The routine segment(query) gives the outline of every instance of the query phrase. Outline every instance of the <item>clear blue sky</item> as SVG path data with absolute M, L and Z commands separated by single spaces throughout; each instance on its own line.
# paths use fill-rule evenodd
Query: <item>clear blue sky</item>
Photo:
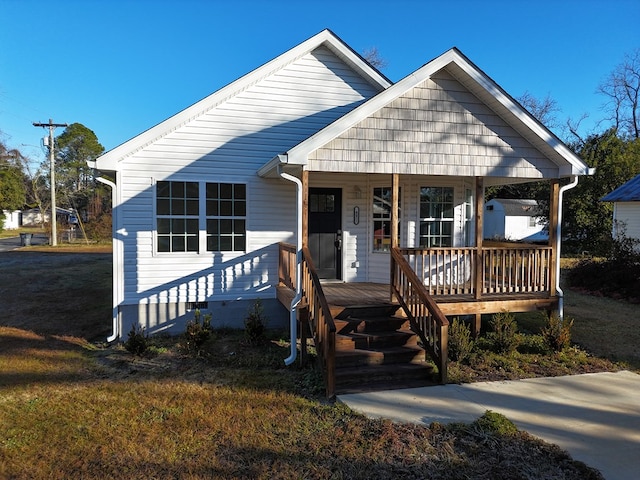
M 211 1 L 199 0 L 92 0 L 70 1 L 0 0 L 0 136 L 11 147 L 18 147 L 36 160 L 45 156 L 37 146 L 45 131 L 31 126 L 36 122 L 81 123 L 93 130 L 107 150 L 144 131 L 328 27 L 358 52 L 375 46 L 389 65 L 382 72 L 395 82 L 455 45 L 512 96 L 519 97 L 526 91 L 539 98 L 549 95 L 558 102 L 560 120 L 590 114 L 580 132 L 601 131 L 603 97 L 595 93 L 597 86 L 632 49 L 640 47 L 640 0 L 436 0 L 323 0 Z

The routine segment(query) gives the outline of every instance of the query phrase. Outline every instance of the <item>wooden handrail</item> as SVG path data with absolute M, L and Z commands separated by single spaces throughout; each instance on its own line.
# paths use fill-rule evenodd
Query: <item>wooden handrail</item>
M 317 354 L 322 365 L 327 397 L 332 398 L 335 394 L 335 383 L 336 327 L 323 291 L 308 246 L 302 246 L 302 270 L 301 274 L 303 297 L 306 301 L 308 312 L 308 323 L 314 339 Z
M 296 256 L 296 246 L 294 245 L 281 242 L 279 245 L 279 282 L 284 285 L 293 290 L 296 290 L 296 273 L 297 269 Z
M 408 317 L 413 330 L 420 338 L 426 350 L 434 361 L 438 369 L 441 384 L 447 383 L 448 331 L 449 322 L 409 264 L 398 247 L 392 247 L 391 252 L 391 289 Z
M 307 323 L 314 341 L 318 357 L 324 376 L 327 397 L 332 398 L 335 394 L 335 361 L 336 327 L 327 302 L 309 250 L 305 245 L 302 249 L 301 276 L 302 300 L 299 307 L 299 321 Z M 297 284 L 296 272 L 297 268 L 296 255 L 296 246 L 285 243 L 279 243 L 279 279 L 280 283 L 295 291 Z M 306 346 L 302 345 L 303 353 Z

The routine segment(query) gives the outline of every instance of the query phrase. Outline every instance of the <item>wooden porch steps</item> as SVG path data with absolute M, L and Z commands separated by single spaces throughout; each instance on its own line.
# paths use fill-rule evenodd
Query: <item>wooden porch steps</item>
M 433 366 L 425 361 L 425 351 L 419 346 L 417 337 L 410 329 L 406 318 L 395 314 L 399 306 L 390 304 L 342 307 L 331 307 L 335 315 L 334 321 L 336 325 L 336 389 L 338 394 L 366 391 L 403 388 L 431 385 L 437 383 L 433 375 Z

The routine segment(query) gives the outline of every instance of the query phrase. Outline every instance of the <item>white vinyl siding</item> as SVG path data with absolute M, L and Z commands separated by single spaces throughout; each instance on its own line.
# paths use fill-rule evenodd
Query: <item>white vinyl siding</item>
M 632 238 L 640 240 L 640 202 L 616 202 L 614 205 L 614 220 L 619 223 L 623 224 L 624 235 L 628 238 Z M 618 235 L 619 231 L 616 230 L 616 225 L 614 225 L 614 236 Z
M 124 303 L 186 302 L 251 298 L 273 298 L 277 281 L 278 241 L 295 242 L 295 185 L 280 179 L 262 179 L 255 172 L 276 155 L 286 151 L 377 93 L 373 86 L 361 78 L 325 47 L 321 47 L 251 85 L 121 161 L 119 192 L 121 198 L 116 235 L 123 243 L 124 285 Z M 206 234 L 201 226 L 200 253 L 173 253 L 154 256 L 154 232 L 156 228 L 154 215 L 155 181 L 192 181 L 246 184 L 246 251 L 206 252 Z

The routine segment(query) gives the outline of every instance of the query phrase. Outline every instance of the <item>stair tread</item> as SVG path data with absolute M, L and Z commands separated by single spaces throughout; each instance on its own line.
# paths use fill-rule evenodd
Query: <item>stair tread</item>
M 336 389 L 338 394 L 355 393 L 420 387 L 438 385 L 437 380 L 434 375 L 435 370 L 431 364 L 425 363 L 414 364 L 368 365 L 336 369 Z
M 432 364 L 428 362 L 420 362 L 418 363 L 410 363 L 390 364 L 374 365 L 354 366 L 342 367 L 336 368 L 336 374 L 342 377 L 349 375 L 356 376 L 365 372 L 381 372 L 385 371 L 394 373 L 411 371 L 412 372 L 430 372 L 435 370 Z
M 368 333 L 369 332 L 357 332 L 359 331 L 335 334 L 340 337 L 370 338 L 395 337 L 406 337 L 406 336 L 410 337 L 416 335 L 412 331 L 402 330 L 396 330 L 392 331 L 382 331 L 378 332 L 376 331 Z
M 350 350 L 336 350 L 336 357 L 344 356 L 342 357 L 355 356 L 382 356 L 386 354 L 409 352 L 413 352 L 420 353 L 424 351 L 423 349 L 417 346 L 409 345 L 402 346 L 395 346 L 375 348 L 365 348 L 367 349 L 358 348 Z

